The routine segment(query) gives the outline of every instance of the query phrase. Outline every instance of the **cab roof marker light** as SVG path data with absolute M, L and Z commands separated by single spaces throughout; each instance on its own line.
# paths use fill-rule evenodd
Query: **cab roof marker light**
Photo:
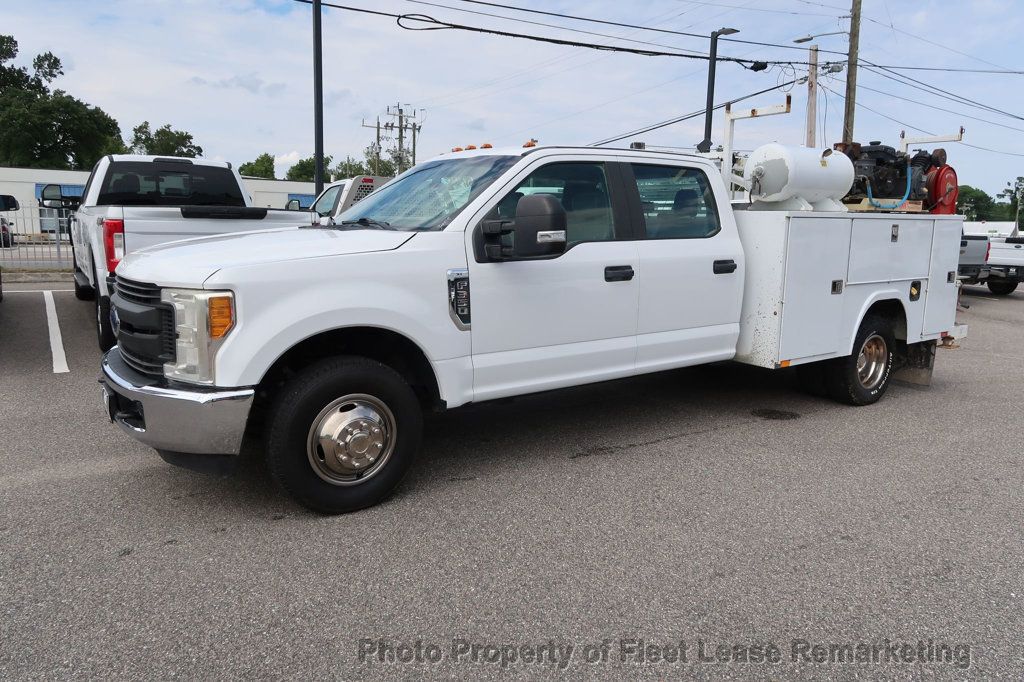
M 471 144 L 472 145 L 468 145 L 464 148 L 468 151 L 472 150 L 476 150 L 477 148 L 476 146 Z
M 492 149 L 493 145 L 489 143 L 484 143 L 480 145 L 480 149 Z

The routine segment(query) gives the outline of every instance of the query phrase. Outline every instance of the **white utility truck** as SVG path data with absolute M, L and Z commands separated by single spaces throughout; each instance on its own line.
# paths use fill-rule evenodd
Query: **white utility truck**
M 60 185 L 48 185 L 42 189 L 42 203 L 46 207 L 76 209 L 69 219 L 74 260 L 75 292 L 79 300 L 95 300 L 97 338 L 102 351 L 107 351 L 115 342 L 110 309 L 111 279 L 118 262 L 129 252 L 166 242 L 194 237 L 312 223 L 314 214 L 255 207 L 237 172 L 229 163 L 200 159 L 135 155 L 108 155 L 99 160 L 88 177 L 82 198 L 62 196 Z
M 263 443 L 272 476 L 302 504 L 327 513 L 352 511 L 384 499 L 407 471 L 420 446 L 424 411 L 729 359 L 768 368 L 799 366 L 837 401 L 860 406 L 879 400 L 901 367 L 927 381 L 937 340 L 954 332 L 961 217 L 923 214 L 848 214 L 839 202 L 854 178 L 851 162 L 842 154 L 768 145 L 745 165 L 754 204 L 733 207 L 717 167 L 701 157 L 644 151 L 561 147 L 481 150 L 447 154 L 416 166 L 349 209 L 336 224 L 198 239 L 130 253 L 118 266 L 113 304 L 119 321 L 118 344 L 102 361 L 103 391 L 110 419 L 174 464 L 211 469 L 239 454 L 244 435 Z

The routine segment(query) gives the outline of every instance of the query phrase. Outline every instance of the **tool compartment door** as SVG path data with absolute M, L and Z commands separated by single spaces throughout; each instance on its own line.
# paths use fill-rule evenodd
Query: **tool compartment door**
M 779 356 L 781 361 L 839 353 L 843 342 L 842 336 L 845 286 L 849 258 L 851 219 L 843 217 L 793 217 L 790 222 L 788 241 L 781 341 Z M 834 282 L 841 283 L 836 294 L 833 287 Z
M 880 215 L 873 218 L 853 218 L 853 231 L 850 243 L 849 284 L 926 279 L 929 273 L 933 219 L 912 219 L 906 216 L 892 215 Z
M 926 290 L 927 295 L 922 333 L 928 335 L 951 331 L 955 323 L 957 296 L 956 274 L 958 267 L 960 238 L 962 226 L 959 220 L 935 220 L 934 225 L 932 245 L 930 252 L 930 270 Z

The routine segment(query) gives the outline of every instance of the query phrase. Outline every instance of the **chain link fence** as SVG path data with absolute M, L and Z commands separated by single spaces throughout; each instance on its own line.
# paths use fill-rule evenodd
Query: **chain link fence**
M 0 268 L 7 270 L 35 270 L 40 271 L 73 270 L 73 260 L 70 233 L 71 210 L 24 206 L 19 210 L 0 213 Z

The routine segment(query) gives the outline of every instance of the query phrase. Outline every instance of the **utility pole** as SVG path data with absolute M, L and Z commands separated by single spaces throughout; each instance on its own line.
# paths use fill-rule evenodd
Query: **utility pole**
M 399 162 L 397 172 L 400 173 L 404 171 L 402 167 L 404 160 L 404 144 L 405 122 L 404 111 L 399 103 L 398 108 L 398 154 Z
M 807 86 L 808 84 L 806 123 L 807 128 L 806 133 L 806 146 L 809 148 L 816 148 L 817 102 L 818 54 L 818 45 L 812 45 L 809 49 L 809 68 Z
M 861 24 L 861 14 L 862 0 L 852 0 L 850 34 L 845 99 L 845 107 L 842 143 L 848 146 L 854 141 L 854 126 L 856 99 L 857 77 L 857 66 L 859 59 L 859 39 Z
M 323 189 L 324 182 L 323 173 L 323 89 L 322 66 L 322 38 L 321 21 L 322 17 L 321 0 L 312 0 L 313 18 L 313 46 L 314 90 L 314 172 L 315 194 L 319 195 Z
M 389 122 L 384 125 L 385 129 L 392 131 L 397 130 L 397 154 L 398 162 L 395 169 L 399 174 L 408 168 L 405 155 L 406 145 L 406 133 L 412 133 L 412 162 L 415 164 L 417 135 L 423 126 L 416 121 L 417 115 L 415 108 L 411 113 L 407 113 L 403 105 L 399 102 L 394 109 L 388 107 L 386 114 L 397 119 L 396 123 Z
M 372 157 L 373 166 L 371 170 L 373 175 L 379 175 L 381 155 L 381 127 L 380 118 L 378 115 L 375 125 L 367 125 L 364 120 L 361 127 L 375 129 L 375 142 L 373 148 L 373 159 Z

